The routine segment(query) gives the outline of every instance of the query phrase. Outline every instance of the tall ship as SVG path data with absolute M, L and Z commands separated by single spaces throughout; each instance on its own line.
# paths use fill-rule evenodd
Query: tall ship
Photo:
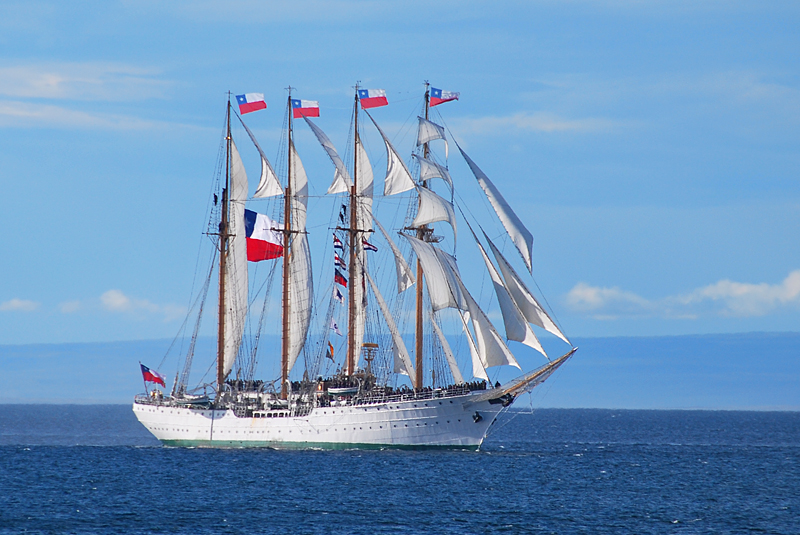
M 492 181 L 456 142 L 456 146 L 479 187 L 475 192 L 484 198 L 482 217 L 473 214 L 458 192 L 475 183 L 463 176 L 454 181 L 448 163 L 450 136 L 437 106 L 458 99 L 458 95 L 426 85 L 413 126 L 406 128 L 414 147 L 405 161 L 373 116 L 387 102 L 385 92 L 356 86 L 344 160 L 318 124 L 319 103 L 295 98 L 290 87 L 276 167 L 271 164 L 242 115 L 264 107 L 262 94 L 237 95 L 238 114 L 229 97 L 214 187 L 209 200 L 209 263 L 182 331 L 186 347 L 180 355 L 173 384 L 167 389 L 166 375 L 142 366 L 146 392 L 135 397 L 132 410 L 140 422 L 164 445 L 195 447 L 345 448 L 479 448 L 496 418 L 520 396 L 540 385 L 577 351 L 531 290 L 533 236 Z M 301 137 L 312 144 L 315 137 L 333 165 L 334 179 L 324 195 L 309 194 L 309 180 L 294 143 L 297 123 L 308 130 Z M 254 145 L 261 162 L 260 181 L 251 195 L 245 167 L 234 139 L 232 124 Z M 382 194 L 375 195 L 373 169 L 368 156 L 371 138 L 386 162 Z M 542 355 L 541 365 L 524 372 L 509 346 L 524 345 Z M 216 347 L 205 347 L 200 333 L 204 312 L 216 320 Z M 561 357 L 549 358 L 533 328 L 547 332 L 552 343 L 567 344 Z M 491 283 L 485 296 L 476 298 L 468 288 L 468 275 Z M 497 302 L 503 329 L 494 325 L 478 301 Z M 496 380 L 498 367 L 517 367 L 519 376 L 502 384 Z M 466 246 L 457 254 L 457 225 L 467 229 Z M 312 266 L 312 242 L 317 263 L 323 260 L 316 273 Z M 203 360 L 199 371 L 192 372 L 193 362 Z M 459 264 L 470 266 L 463 278 Z

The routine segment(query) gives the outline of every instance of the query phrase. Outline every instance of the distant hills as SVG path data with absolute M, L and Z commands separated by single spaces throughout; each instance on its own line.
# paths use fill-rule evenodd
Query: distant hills
M 515 406 L 574 408 L 688 409 L 800 410 L 800 333 L 746 333 L 683 336 L 578 338 L 573 341 L 580 348 L 572 360 L 532 394 L 519 399 Z M 0 403 L 129 403 L 143 388 L 138 361 L 155 368 L 171 344 L 168 339 L 106 343 L 18 345 L 0 346 L 1 382 Z M 198 353 L 213 354 L 212 340 L 201 340 Z M 205 373 L 208 363 L 198 361 L 199 374 Z

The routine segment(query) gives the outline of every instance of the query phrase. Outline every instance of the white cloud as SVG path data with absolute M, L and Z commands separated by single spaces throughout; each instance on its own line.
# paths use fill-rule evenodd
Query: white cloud
M 33 301 L 14 298 L 7 301 L 0 303 L 0 311 L 20 311 L 29 312 L 34 311 L 39 308 L 40 303 Z
M 43 64 L 12 65 L 0 66 L 0 95 L 15 98 L 38 98 L 95 101 L 122 101 L 141 100 L 151 98 L 165 98 L 172 83 L 157 78 L 158 72 L 128 65 L 108 63 L 47 63 Z
M 703 315 L 750 317 L 766 315 L 787 306 L 800 306 L 800 270 L 794 270 L 779 284 L 760 283 L 746 283 L 724 280 L 696 289 L 687 294 L 667 297 L 651 301 L 631 292 L 625 291 L 618 288 L 596 287 L 582 282 L 575 285 L 566 296 L 566 304 L 576 312 L 588 314 L 596 319 L 616 319 L 622 316 L 633 317 L 655 317 L 690 319 L 696 319 Z
M 144 299 L 138 299 L 130 298 L 121 291 L 116 289 L 112 289 L 104 293 L 100 296 L 100 303 L 104 309 L 111 312 L 126 313 L 157 315 L 163 316 L 165 322 L 181 318 L 186 314 L 186 308 L 182 306 L 171 304 L 160 305 Z
M 78 300 L 63 302 L 59 304 L 59 310 L 63 313 L 68 314 L 76 312 L 83 308 L 82 302 Z

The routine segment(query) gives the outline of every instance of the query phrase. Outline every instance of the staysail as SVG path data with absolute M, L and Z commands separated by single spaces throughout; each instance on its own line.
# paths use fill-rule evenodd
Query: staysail
M 457 233 L 455 213 L 452 204 L 429 189 L 419 186 L 416 188 L 419 195 L 419 207 L 417 215 L 412 223 L 412 227 L 418 228 L 431 223 L 442 221 L 447 221 L 451 226 L 455 236 Z
M 254 135 L 240 117 L 239 118 L 241 123 L 260 155 L 261 161 L 261 174 L 258 186 L 253 196 L 255 198 L 263 198 L 281 195 L 283 190 L 274 170 L 260 146 Z
M 432 311 L 430 314 L 433 329 L 437 336 L 442 347 L 454 380 L 456 384 L 460 384 L 465 383 L 452 350 L 436 320 L 435 316 Z
M 408 240 L 422 265 L 425 275 L 425 280 L 431 302 L 432 309 L 436 311 L 446 308 L 457 308 L 466 311 L 468 306 L 462 291 L 462 287 L 455 260 L 453 257 L 423 241 L 405 234 L 400 234 Z
M 366 277 L 372 289 L 391 335 L 393 343 L 393 350 L 395 358 L 395 372 L 402 373 L 409 376 L 413 386 L 416 388 L 415 379 L 416 376 L 413 363 L 394 319 L 390 311 L 377 286 L 370 275 L 366 272 Z
M 413 189 L 415 186 L 414 180 L 404 162 L 392 145 L 388 138 L 371 115 L 365 111 L 370 118 L 383 139 L 386 147 L 387 155 L 387 172 L 384 183 L 384 195 L 387 196 L 404 192 Z
M 327 192 L 328 194 L 343 193 L 347 193 L 352 185 L 352 181 L 344 163 L 341 159 L 333 144 L 325 133 L 306 116 L 304 119 L 311 129 L 335 166 L 335 172 L 334 179 Z
M 394 255 L 397 278 L 398 293 L 401 293 L 416 283 L 412 270 L 396 245 L 377 218 L 374 218 L 374 221 L 388 243 Z
M 520 253 L 528 269 L 532 272 L 532 253 L 533 237 L 515 213 L 497 188 L 482 171 L 459 146 L 459 149 L 498 216 L 501 222 Z

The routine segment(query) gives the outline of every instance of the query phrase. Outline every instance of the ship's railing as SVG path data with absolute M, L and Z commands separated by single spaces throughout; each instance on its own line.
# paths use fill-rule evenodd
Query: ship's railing
M 394 392 L 392 394 L 376 393 L 371 393 L 353 398 L 351 405 L 359 405 L 421 400 L 436 399 L 468 395 L 472 390 L 466 386 L 451 386 L 451 387 L 439 389 L 428 389 L 420 391 Z

